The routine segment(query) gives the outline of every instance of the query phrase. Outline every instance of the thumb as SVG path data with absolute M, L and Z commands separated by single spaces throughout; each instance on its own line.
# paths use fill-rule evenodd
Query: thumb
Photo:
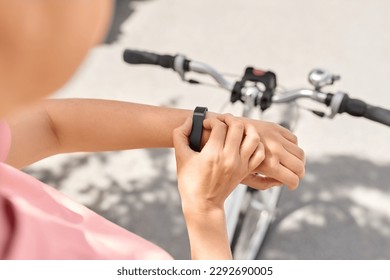
M 192 118 L 188 117 L 185 121 L 180 127 L 176 128 L 173 132 L 173 144 L 176 151 L 176 156 L 179 154 L 186 156 L 193 152 L 189 146 L 189 136 L 191 132 L 192 124 Z

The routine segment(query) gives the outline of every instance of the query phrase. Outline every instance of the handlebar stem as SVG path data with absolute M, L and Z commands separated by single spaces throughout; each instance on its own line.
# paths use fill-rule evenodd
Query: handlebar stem
M 251 86 L 252 87 L 247 87 L 242 89 L 242 99 L 244 104 L 243 117 L 250 118 L 253 110 L 256 106 L 261 96 L 261 92 L 257 87 Z

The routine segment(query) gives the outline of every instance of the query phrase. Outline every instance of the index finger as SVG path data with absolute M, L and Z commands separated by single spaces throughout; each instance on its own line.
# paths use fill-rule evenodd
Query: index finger
M 242 143 L 244 137 L 245 129 L 245 125 L 242 121 L 235 118 L 231 115 L 229 114 L 225 114 L 227 115 L 222 115 L 217 117 L 222 121 L 227 124 L 227 133 L 225 143 L 225 148 L 227 153 L 232 155 L 235 154 L 239 154 L 240 152 L 240 147 Z
M 208 140 L 203 148 L 204 149 L 223 149 L 225 142 L 226 135 L 227 131 L 227 127 L 226 124 L 215 118 L 210 118 L 203 121 L 203 127 L 206 129 L 211 130 L 209 139 Z

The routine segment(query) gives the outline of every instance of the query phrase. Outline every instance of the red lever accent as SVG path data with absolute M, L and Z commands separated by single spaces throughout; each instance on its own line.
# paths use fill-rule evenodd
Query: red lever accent
M 263 76 L 266 72 L 262 70 L 258 69 L 253 69 L 252 73 L 256 76 Z

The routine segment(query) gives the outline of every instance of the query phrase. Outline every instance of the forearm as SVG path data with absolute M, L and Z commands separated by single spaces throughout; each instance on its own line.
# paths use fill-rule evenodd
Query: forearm
M 184 110 L 152 106 L 125 102 L 102 100 L 80 99 L 71 99 L 67 100 L 48 100 L 45 104 L 46 110 L 51 120 L 60 145 L 60 152 L 87 151 L 100 151 L 130 149 L 157 147 L 172 147 L 172 133 L 173 129 L 180 125 L 191 113 L 189 110 Z
M 105 151 L 144 148 L 172 147 L 172 131 L 183 122 L 186 118 L 193 113 L 189 110 L 185 110 L 145 105 L 118 101 L 87 99 L 50 99 L 43 102 L 9 118 L 8 122 L 11 128 L 13 141 L 10 153 L 7 162 L 16 167 L 20 168 L 44 158 L 55 154 L 81 151 L 88 152 Z
M 220 209 L 206 213 L 200 214 L 199 213 L 193 214 L 187 212 L 185 215 L 188 233 L 190 242 L 191 254 L 192 259 L 208 260 L 227 259 L 232 259 L 227 233 L 224 211 L 221 209 Z

